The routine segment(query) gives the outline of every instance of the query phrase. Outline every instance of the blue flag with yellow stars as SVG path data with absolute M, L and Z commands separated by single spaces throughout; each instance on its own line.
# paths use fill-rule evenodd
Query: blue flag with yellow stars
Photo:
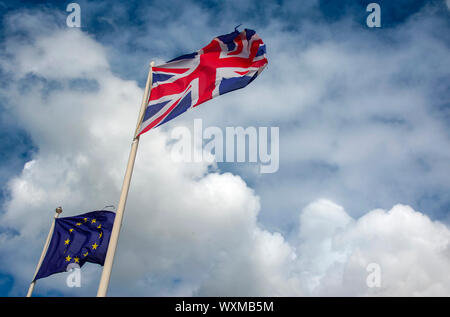
M 55 219 L 55 225 L 52 237 L 44 259 L 34 280 L 40 279 L 59 272 L 65 272 L 68 265 L 72 263 L 76 263 L 81 267 L 87 262 L 95 263 L 103 265 L 105 259 L 111 232 L 114 223 L 115 213 L 110 211 L 101 210 L 99 211 L 94 211 L 72 217 L 59 218 Z

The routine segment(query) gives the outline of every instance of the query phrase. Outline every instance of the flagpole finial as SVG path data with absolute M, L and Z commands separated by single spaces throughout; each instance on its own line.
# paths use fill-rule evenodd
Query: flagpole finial
M 150 67 L 153 67 L 154 65 L 154 61 L 151 61 L 150 63 Z
M 56 213 L 61 214 L 62 212 L 63 211 L 61 206 L 56 208 Z

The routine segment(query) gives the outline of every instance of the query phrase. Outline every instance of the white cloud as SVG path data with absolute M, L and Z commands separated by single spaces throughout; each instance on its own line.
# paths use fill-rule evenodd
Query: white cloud
M 431 221 L 427 216 L 404 205 L 397 205 L 388 211 L 378 209 L 370 212 L 336 231 L 331 237 L 323 241 L 327 246 L 312 257 L 311 261 L 335 254 L 343 257 L 328 267 L 313 293 L 324 295 L 371 295 L 394 296 L 440 296 L 450 293 L 450 280 L 446 272 L 450 263 L 450 229 L 441 223 Z M 378 263 L 381 268 L 381 288 L 368 288 L 365 283 L 368 273 L 365 269 L 369 263 Z M 321 212 L 332 209 L 319 205 Z M 342 221 L 348 221 L 346 214 L 342 214 Z
M 217 171 L 209 172 L 207 164 L 185 164 L 171 162 L 166 129 L 156 129 L 142 137 L 136 164 L 110 289 L 110 295 L 421 295 L 446 295 L 450 293 L 450 281 L 446 274 L 449 262 L 449 228 L 404 205 L 397 205 L 389 211 L 364 209 L 349 212 L 331 200 L 316 199 L 318 193 L 291 178 L 285 183 L 280 180 L 256 193 L 238 176 Z M 83 32 L 46 26 L 37 31 L 38 21 L 31 15 L 26 18 L 11 18 L 15 25 L 28 34 L 30 41 L 22 41 L 12 36 L 8 40 L 8 53 L 19 52 L 0 62 L 3 70 L 14 70 L 10 87 L 1 91 L 7 99 L 9 111 L 31 136 L 39 150 L 19 175 L 8 183 L 11 197 L 0 216 L 1 227 L 9 230 L 0 232 L 1 270 L 13 274 L 15 281 L 13 295 L 23 294 L 31 277 L 55 207 L 62 204 L 67 216 L 114 204 L 117 200 L 142 92 L 136 82 L 124 80 L 112 72 L 104 47 Z M 390 74 L 389 68 L 409 57 L 399 54 L 385 70 L 379 65 L 390 60 L 373 61 L 380 55 L 359 55 L 336 43 L 308 47 L 298 54 L 293 50 L 281 50 L 285 39 L 278 37 L 266 39 L 279 54 L 273 54 L 272 67 L 281 70 L 279 77 L 286 85 L 281 101 L 285 111 L 279 111 L 273 92 L 273 77 L 260 77 L 254 93 L 264 96 L 264 107 L 239 92 L 218 98 L 213 112 L 198 109 L 196 114 L 212 121 L 221 116 L 225 121 L 235 115 L 239 97 L 248 107 L 242 107 L 241 125 L 257 115 L 262 120 L 273 118 L 282 123 L 296 117 L 311 116 L 302 125 L 293 127 L 293 133 L 285 139 L 284 164 L 302 164 L 308 159 L 334 163 L 346 174 L 329 188 L 326 197 L 333 198 L 342 187 L 349 202 L 354 199 L 353 190 L 365 188 L 372 193 L 380 189 L 378 176 L 384 170 L 414 186 L 408 175 L 407 155 L 420 144 L 420 153 L 434 153 L 436 167 L 424 183 L 447 184 L 441 172 L 445 166 L 447 140 L 441 134 L 441 125 L 422 108 L 425 94 L 408 90 L 396 91 L 383 83 L 374 91 L 379 100 L 363 111 L 351 98 L 364 93 L 374 79 L 401 73 L 399 69 Z M 365 118 L 365 111 L 376 113 L 379 105 L 388 115 L 416 109 L 418 113 L 407 118 L 415 127 L 408 138 L 404 131 L 371 125 L 362 120 L 354 123 L 353 132 L 341 125 L 347 118 L 338 106 L 344 107 L 351 118 Z M 95 295 L 100 268 L 89 264 L 83 268 L 83 286 L 80 290 L 66 288 L 63 274 L 39 281 L 36 290 L 44 295 L 56 290 L 69 295 Z M 280 224 L 276 221 L 261 222 L 261 200 L 269 199 L 272 218 L 286 219 L 286 213 L 294 213 L 297 236 L 270 229 Z M 382 288 L 372 290 L 366 286 L 366 265 L 372 262 L 380 264 L 382 272 Z M 337 77 L 349 95 L 338 105 L 324 97 Z M 373 65 L 355 89 L 349 89 L 344 80 L 357 75 L 371 60 Z M 299 197 L 313 203 L 284 205 L 286 196 Z M 88 89 L 81 89 L 71 80 L 90 79 Z M 436 51 L 442 50 L 440 43 L 432 43 Z M 299 60 L 294 67 L 285 61 Z M 317 188 L 325 186 L 324 181 L 317 181 Z M 310 116 L 311 107 L 320 114 Z M 192 118 L 188 114 L 176 124 Z M 436 146 L 427 142 L 430 137 L 436 141 Z M 58 83 L 56 88 L 47 87 L 54 81 Z M 397 172 L 405 164 L 407 170 Z M 399 109 L 391 109 L 392 104 L 398 105 Z

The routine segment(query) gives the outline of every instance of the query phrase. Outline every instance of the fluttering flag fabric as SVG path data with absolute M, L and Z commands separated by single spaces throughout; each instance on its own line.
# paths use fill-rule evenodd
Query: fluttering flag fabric
M 162 65 L 153 67 L 152 87 L 148 102 L 138 134 L 142 134 L 151 129 L 167 122 L 189 109 L 217 96 L 246 86 L 251 82 L 261 73 L 268 62 L 266 56 L 266 46 L 254 30 L 246 29 L 241 32 L 237 30 L 229 34 L 219 36 L 213 39 L 207 46 L 196 52 L 175 58 Z
M 104 263 L 115 216 L 114 212 L 103 210 L 89 212 L 73 217 L 55 218 L 55 225 L 51 240 L 47 251 L 39 270 L 34 279 L 35 280 L 46 277 L 53 274 L 66 271 L 69 264 L 76 263 L 81 267 L 87 262 L 95 263 L 103 265 Z

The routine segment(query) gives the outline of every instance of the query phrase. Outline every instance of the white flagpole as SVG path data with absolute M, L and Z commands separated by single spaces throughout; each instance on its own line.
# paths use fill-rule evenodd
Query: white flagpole
M 97 294 L 97 297 L 105 297 L 107 293 L 115 253 L 117 245 L 121 226 L 128 193 L 131 179 L 139 141 L 138 131 L 142 121 L 149 97 L 152 83 L 152 68 L 155 63 L 151 62 L 150 65 L 146 84 L 143 98 L 136 128 L 132 143 L 131 149 L 122 188 L 114 223 L 111 234 L 107 252 Z
M 30 285 L 27 293 L 26 297 L 31 297 L 36 282 L 34 279 L 39 270 L 41 266 L 46 253 L 53 233 L 56 218 L 58 218 L 60 213 L 62 213 L 62 207 L 57 207 L 56 210 L 52 224 L 46 241 L 43 249 L 37 266 L 33 277 L 33 280 Z

